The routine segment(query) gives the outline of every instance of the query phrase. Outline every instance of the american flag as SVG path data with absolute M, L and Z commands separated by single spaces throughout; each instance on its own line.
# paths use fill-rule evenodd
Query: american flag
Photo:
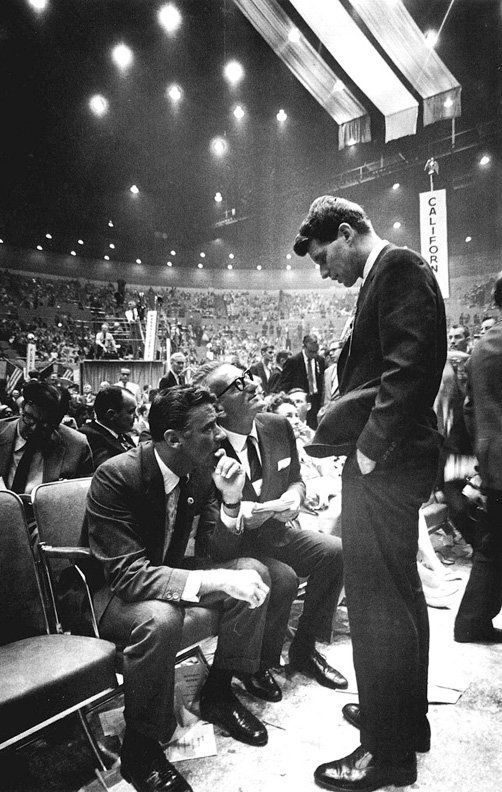
M 8 395 L 11 395 L 14 389 L 21 387 L 24 381 L 24 374 L 23 369 L 13 363 L 9 360 L 0 360 L 0 378 L 6 380 L 5 390 Z
M 39 372 L 41 380 L 47 379 L 53 372 L 57 375 L 58 379 L 64 379 L 68 380 L 73 381 L 73 369 L 64 365 L 64 364 L 56 362 L 52 362 Z

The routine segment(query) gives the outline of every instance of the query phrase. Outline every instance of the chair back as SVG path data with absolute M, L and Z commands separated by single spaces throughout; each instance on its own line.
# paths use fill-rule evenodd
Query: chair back
M 42 593 L 30 544 L 29 535 L 23 504 L 18 495 L 10 491 L 0 491 L 0 645 L 5 645 L 21 639 L 50 632 L 43 602 Z
M 32 499 L 35 519 L 38 527 L 40 541 L 55 547 L 68 546 L 78 547 L 80 543 L 81 532 L 85 516 L 87 495 L 92 477 L 73 479 L 44 483 L 36 487 L 32 494 Z

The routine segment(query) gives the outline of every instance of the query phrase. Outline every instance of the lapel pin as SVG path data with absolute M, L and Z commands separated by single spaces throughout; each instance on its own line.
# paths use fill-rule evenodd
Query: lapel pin
M 194 504 L 194 500 L 191 496 L 187 498 L 187 504 L 191 506 L 192 505 Z

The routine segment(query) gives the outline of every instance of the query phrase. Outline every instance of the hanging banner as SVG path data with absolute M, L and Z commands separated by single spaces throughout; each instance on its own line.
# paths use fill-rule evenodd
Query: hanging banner
M 444 299 L 449 298 L 449 278 L 447 232 L 447 220 L 446 191 L 443 189 L 420 193 L 420 219 L 421 253 L 435 274 Z
M 147 313 L 145 338 L 144 347 L 144 361 L 151 361 L 155 360 L 157 337 L 157 331 L 158 315 L 156 310 L 149 310 Z
M 36 344 L 32 343 L 28 343 L 26 351 L 26 376 L 28 373 L 36 368 L 35 364 L 36 356 Z M 25 377 L 28 379 L 28 376 Z

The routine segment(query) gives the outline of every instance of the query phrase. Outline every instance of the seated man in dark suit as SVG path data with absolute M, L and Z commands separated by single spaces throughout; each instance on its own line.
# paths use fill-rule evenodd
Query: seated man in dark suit
M 69 402 L 69 396 L 67 391 L 44 382 L 31 380 L 23 387 L 23 403 L 20 416 L 0 422 L 0 478 L 4 486 L 22 495 L 28 495 L 35 486 L 42 483 L 91 475 L 93 467 L 91 450 L 87 441 L 80 432 L 60 424 L 67 410 Z
M 217 651 L 199 700 L 202 718 L 220 725 L 236 739 L 259 747 L 267 742 L 266 728 L 234 695 L 231 688 L 232 675 L 250 675 L 258 669 L 269 600 L 270 578 L 266 566 L 250 557 L 215 563 L 208 560 L 214 534 L 232 536 L 236 528 L 245 475 L 241 465 L 218 449 L 225 433 L 217 426 L 213 397 L 206 391 L 189 386 L 178 386 L 159 393 L 152 402 L 149 417 L 152 440 L 105 462 L 96 471 L 90 489 L 87 511 L 88 544 L 105 577 L 94 598 L 102 636 L 124 647 L 125 734 L 121 755 L 123 776 L 142 792 L 187 792 L 189 785 L 166 759 L 159 743 L 168 742 L 176 726 L 173 710 L 174 666 L 181 639 L 185 611 L 200 606 L 217 609 L 221 613 Z M 186 550 L 196 516 L 195 557 L 187 557 Z M 284 621 L 283 607 L 279 601 L 277 620 Z M 223 502 L 218 502 L 217 489 Z
M 258 362 L 250 366 L 250 370 L 255 376 L 260 378 L 261 383 L 264 395 L 267 395 L 270 391 L 270 382 L 273 372 L 273 365 L 275 350 L 273 344 L 266 344 L 261 347 L 261 360 Z
M 216 558 L 229 558 L 240 555 L 255 557 L 268 566 L 272 582 L 272 594 L 288 580 L 292 599 L 298 586 L 298 577 L 308 577 L 304 607 L 295 637 L 289 649 L 290 667 L 313 677 L 322 685 L 336 689 L 347 687 L 347 680 L 326 661 L 316 648 L 316 640 L 330 642 L 333 616 L 337 606 L 343 580 L 342 550 L 340 538 L 294 527 L 290 522 L 297 517 L 305 495 L 305 486 L 301 476 L 295 437 L 289 421 L 284 417 L 263 412 L 264 402 L 258 391 L 258 384 L 249 371 L 245 372 L 229 364 L 212 362 L 201 367 L 195 378 L 203 383 L 214 393 L 223 412 L 218 419 L 226 435 L 223 446 L 227 453 L 242 464 L 246 472 L 239 530 L 215 536 L 212 546 Z M 268 631 L 263 642 L 261 673 L 245 683 L 249 691 L 257 684 L 263 685 L 266 679 L 274 681 L 268 669 L 278 665 L 287 625 L 284 624 L 282 632 L 278 631 L 267 641 Z M 274 610 L 269 605 L 269 615 Z
M 111 386 L 98 392 L 94 404 L 95 419 L 81 427 L 80 431 L 86 436 L 92 451 L 95 468 L 108 459 L 134 447 L 134 443 L 128 433 L 132 430 L 136 413 L 136 399 L 127 389 L 116 386 Z
M 317 414 L 322 404 L 325 361 L 318 353 L 319 349 L 318 337 L 314 335 L 304 335 L 302 350 L 285 361 L 280 381 L 280 389 L 287 392 L 294 388 L 302 388 L 308 395 L 311 406 L 307 416 L 307 425 L 313 429 L 317 428 Z

